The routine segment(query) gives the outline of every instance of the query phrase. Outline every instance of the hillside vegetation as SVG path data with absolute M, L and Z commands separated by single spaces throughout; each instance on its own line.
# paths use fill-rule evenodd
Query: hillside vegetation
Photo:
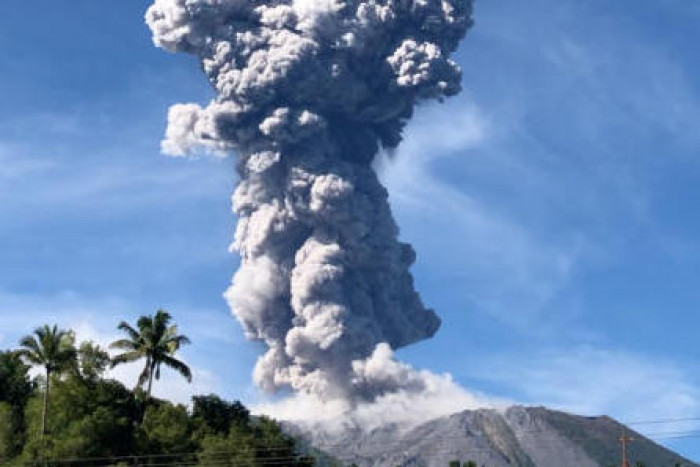
M 103 349 L 91 342 L 76 343 L 72 331 L 45 326 L 23 339 L 18 349 L 0 352 L 0 465 L 52 466 L 165 465 L 252 467 L 271 466 L 312 467 L 313 458 L 299 454 L 295 440 L 283 433 L 275 421 L 262 417 L 252 417 L 247 408 L 239 402 L 228 402 L 215 395 L 194 396 L 190 407 L 150 397 L 151 386 L 159 379 L 162 365 L 172 367 L 187 379 L 192 379 L 188 368 L 174 356 L 180 346 L 189 342 L 185 336 L 180 336 L 165 311 L 140 319 L 136 327 L 120 324 L 127 338 L 113 344 L 114 348 L 124 351 L 114 359 Z M 144 370 L 136 388 L 127 388 L 121 382 L 104 377 L 109 367 L 126 361 L 142 362 Z M 33 366 L 40 371 L 40 376 L 32 377 L 30 371 Z

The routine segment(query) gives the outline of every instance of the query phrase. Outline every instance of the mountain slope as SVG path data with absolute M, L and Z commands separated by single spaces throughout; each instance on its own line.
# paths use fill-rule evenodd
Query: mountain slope
M 287 425 L 289 431 L 306 439 L 310 445 L 329 453 L 346 464 L 354 463 L 361 467 L 446 467 L 452 461 L 457 460 L 461 462 L 474 461 L 480 466 L 493 467 L 606 467 L 620 464 L 619 436 L 625 430 L 636 438 L 630 449 L 632 466 L 639 460 L 649 467 L 697 466 L 697 465 L 632 431 L 608 417 L 582 417 L 538 407 L 512 407 L 504 411 L 486 409 L 463 412 L 433 420 L 408 430 L 391 423 L 366 433 L 356 426 L 348 426 L 339 431 L 328 431 L 318 426 L 303 428 Z

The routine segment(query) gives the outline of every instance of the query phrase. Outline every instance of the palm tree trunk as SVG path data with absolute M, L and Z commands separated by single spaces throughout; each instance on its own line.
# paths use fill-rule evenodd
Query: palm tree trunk
M 47 367 L 46 372 L 46 385 L 44 393 L 42 415 L 41 434 L 42 441 L 47 433 L 48 404 L 49 400 L 50 384 L 50 380 L 51 372 Z
M 145 400 L 142 405 L 142 411 L 140 419 L 142 425 L 145 419 L 147 412 L 147 406 L 151 401 L 151 397 L 154 375 L 154 368 L 152 365 L 149 369 L 149 376 L 147 390 L 147 396 Z
M 151 365 L 149 377 L 149 381 L 147 391 L 148 399 L 150 399 L 151 398 L 152 388 L 153 383 L 155 366 L 152 363 Z

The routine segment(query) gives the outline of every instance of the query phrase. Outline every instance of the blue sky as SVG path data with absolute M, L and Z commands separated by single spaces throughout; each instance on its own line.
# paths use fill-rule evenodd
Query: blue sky
M 496 0 L 477 3 L 475 27 L 456 57 L 465 70 L 465 93 L 446 104 L 421 107 L 396 158 L 378 162 L 404 239 L 413 243 L 419 257 L 413 273 L 424 300 L 443 317 L 443 327 L 434 339 L 400 351 L 400 357 L 419 367 L 452 373 L 462 385 L 490 395 L 590 414 L 607 413 L 625 421 L 700 416 L 700 363 L 698 359 L 700 240 L 699 187 L 700 112 L 699 3 L 685 0 L 592 1 L 555 0 Z M 159 386 L 160 393 L 184 401 L 191 392 L 214 391 L 254 404 L 263 398 L 250 384 L 250 371 L 260 348 L 245 341 L 221 296 L 238 264 L 228 249 L 235 223 L 228 201 L 235 182 L 233 159 L 172 159 L 158 155 L 168 105 L 179 102 L 205 101 L 212 95 L 194 60 L 154 49 L 142 17 L 147 1 L 72 0 L 70 10 L 62 2 L 9 0 L 0 19 L 0 348 L 14 346 L 19 337 L 45 321 L 73 327 L 84 337 L 109 342 L 117 322 L 164 307 L 172 312 L 195 344 L 184 353 L 197 375 L 192 388 L 170 379 Z M 699 437 L 664 441 L 669 446 L 700 460 Z M 649 434 L 700 429 L 700 424 L 636 425 Z

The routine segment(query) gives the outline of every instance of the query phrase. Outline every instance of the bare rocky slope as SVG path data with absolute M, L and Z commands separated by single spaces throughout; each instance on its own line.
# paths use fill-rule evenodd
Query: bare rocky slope
M 631 464 L 641 461 L 648 467 L 698 466 L 688 460 L 630 430 L 609 417 L 582 417 L 538 407 L 518 407 L 503 411 L 487 410 L 466 411 L 431 421 L 409 430 L 404 430 L 396 425 L 386 425 L 369 432 L 350 426 L 338 432 L 331 432 L 317 427 L 303 429 L 297 426 L 285 425 L 289 432 L 303 439 L 315 448 L 328 453 L 344 464 L 356 464 L 360 467 L 447 467 L 451 461 L 474 461 L 478 466 L 495 467 L 597 467 L 620 466 L 621 457 L 618 439 L 624 430 L 636 438 L 630 449 Z

